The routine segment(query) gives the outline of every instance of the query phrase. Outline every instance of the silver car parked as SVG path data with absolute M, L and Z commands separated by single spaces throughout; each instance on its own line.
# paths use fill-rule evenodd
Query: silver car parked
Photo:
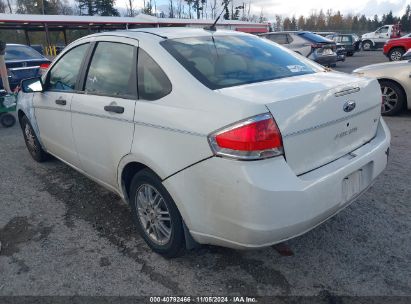
M 284 32 L 272 32 L 261 34 L 261 36 L 286 47 L 316 62 L 325 66 L 335 66 L 337 61 L 336 46 L 335 42 L 308 31 L 288 31 Z

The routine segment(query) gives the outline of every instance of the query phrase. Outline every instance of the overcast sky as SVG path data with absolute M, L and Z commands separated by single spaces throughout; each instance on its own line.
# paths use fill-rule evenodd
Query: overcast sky
M 368 17 L 372 17 L 376 14 L 380 16 L 392 10 L 394 15 L 402 15 L 404 12 L 407 4 L 411 4 L 411 0 L 251 0 L 251 5 L 253 13 L 259 15 L 262 8 L 265 16 L 271 19 L 277 14 L 290 17 L 293 15 L 297 16 L 302 15 L 309 16 L 315 9 L 317 12 L 321 9 L 325 11 L 330 8 L 335 11 L 339 10 L 344 14 L 350 13 L 354 15 L 359 14 L 364 14 Z M 166 8 L 169 1 L 167 0 L 157 0 L 157 7 Z M 116 6 L 120 8 L 125 8 L 126 0 L 116 0 Z M 250 0 L 234 0 L 234 5 L 239 5 L 244 2 L 249 4 Z M 143 0 L 134 0 L 135 4 L 142 7 Z M 218 4 L 222 0 L 217 0 Z M 176 4 L 177 0 L 174 1 Z

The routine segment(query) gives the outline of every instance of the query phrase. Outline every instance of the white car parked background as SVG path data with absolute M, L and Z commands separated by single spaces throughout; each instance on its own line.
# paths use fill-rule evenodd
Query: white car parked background
M 390 139 L 389 130 L 380 116 L 381 95 L 377 81 L 329 71 L 272 42 L 239 32 L 167 28 L 96 34 L 80 39 L 68 46 L 54 62 L 42 79 L 30 79 L 23 82 L 18 104 L 18 115 L 28 150 L 36 161 L 43 161 L 51 154 L 119 195 L 130 204 L 138 230 L 152 249 L 167 256 L 176 256 L 183 246 L 195 243 L 220 245 L 235 248 L 257 248 L 274 244 L 306 232 L 338 212 L 369 187 L 386 166 Z
M 408 59 L 403 61 L 382 63 L 365 66 L 357 69 L 353 71 L 353 74 L 359 76 L 364 76 L 378 79 L 380 85 L 383 98 L 382 107 L 382 114 L 391 116 L 399 114 L 402 110 L 411 109 L 411 63 Z

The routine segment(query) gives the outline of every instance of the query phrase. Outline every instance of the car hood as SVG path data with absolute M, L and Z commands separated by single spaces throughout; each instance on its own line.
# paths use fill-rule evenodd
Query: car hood
M 358 73 L 370 71 L 375 71 L 387 69 L 399 68 L 406 67 L 406 66 L 411 68 L 411 63 L 407 61 L 398 61 L 396 62 L 390 62 L 375 64 L 370 65 L 359 68 L 353 71 L 353 73 Z

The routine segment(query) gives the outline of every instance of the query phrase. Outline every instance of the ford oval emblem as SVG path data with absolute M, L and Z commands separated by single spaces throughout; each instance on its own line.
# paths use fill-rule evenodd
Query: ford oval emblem
M 355 109 L 356 105 L 355 101 L 348 101 L 346 102 L 345 102 L 343 106 L 343 110 L 346 112 L 350 112 Z

